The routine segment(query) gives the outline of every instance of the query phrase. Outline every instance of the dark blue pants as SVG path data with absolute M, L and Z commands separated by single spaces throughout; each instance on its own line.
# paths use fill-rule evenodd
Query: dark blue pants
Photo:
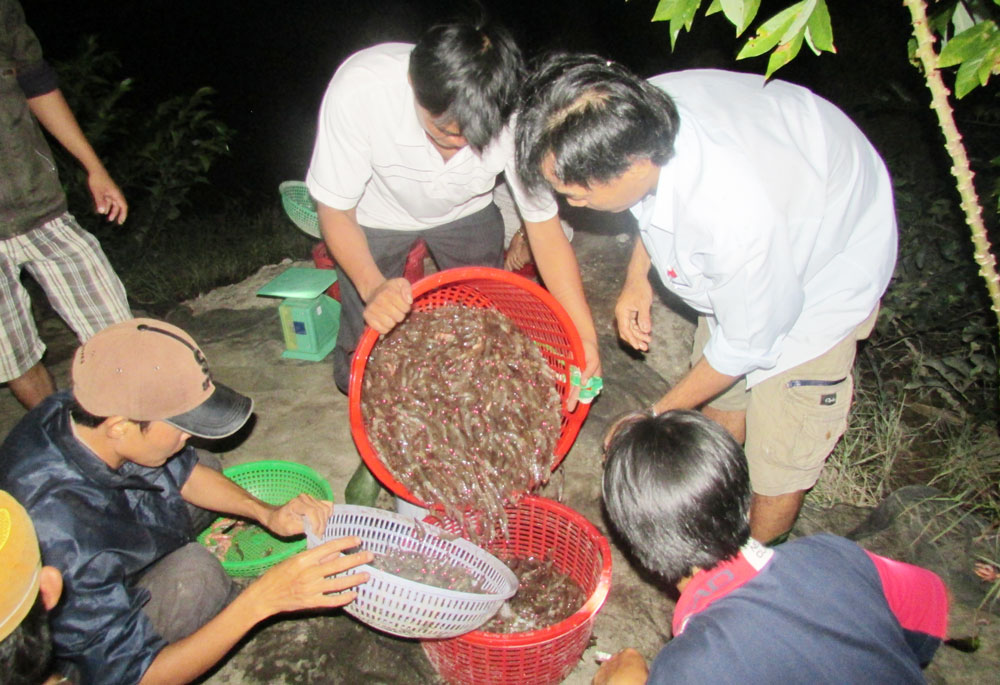
M 203 546 L 196 542 L 191 542 L 153 563 L 137 580 L 136 585 L 149 591 L 150 598 L 143 608 L 158 633 L 168 642 L 174 642 L 194 632 L 210 620 L 239 594 L 240 589 L 225 572 L 218 560 Z M 219 514 L 187 504 L 192 523 L 190 532 L 192 539 L 208 526 Z M 200 464 L 221 472 L 221 463 L 214 454 L 197 449 Z

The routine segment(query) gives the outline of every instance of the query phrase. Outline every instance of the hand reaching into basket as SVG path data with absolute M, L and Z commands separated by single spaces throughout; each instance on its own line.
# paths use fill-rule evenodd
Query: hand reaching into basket
M 523 226 L 514 235 L 511 240 L 504 257 L 504 268 L 510 271 L 518 271 L 527 264 L 532 263 L 533 259 L 531 249 Z
M 372 328 L 381 334 L 386 334 L 406 317 L 410 310 L 413 300 L 411 285 L 407 278 L 400 278 L 386 279 L 379 285 L 365 298 L 366 304 L 363 315 L 365 322 Z
M 314 531 L 322 532 L 326 527 L 327 522 L 333 511 L 333 502 L 320 500 L 307 494 L 301 494 L 280 507 L 271 509 L 269 513 L 260 518 L 260 523 L 276 534 L 282 536 L 300 535 L 304 533 L 303 517 L 308 517 Z
M 361 544 L 360 538 L 354 536 L 335 539 L 313 549 L 301 553 L 273 567 L 249 586 L 211 620 L 192 634 L 169 644 L 160 651 L 144 674 L 141 683 L 188 683 L 213 666 L 258 622 L 279 613 L 319 608 L 335 608 L 351 603 L 358 595 L 350 589 L 369 580 L 369 573 L 357 573 L 341 576 L 335 575 L 372 561 L 373 553 L 366 551 L 346 555 L 341 553 Z
M 369 573 L 359 573 L 342 576 L 334 575 L 373 561 L 373 552 L 365 551 L 344 555 L 342 551 L 357 547 L 361 544 L 360 538 L 353 536 L 334 539 L 315 548 L 301 553 L 273 567 L 247 588 L 236 601 L 245 600 L 260 620 L 278 613 L 314 608 L 331 608 L 343 606 L 354 600 L 357 594 L 349 589 L 369 580 Z

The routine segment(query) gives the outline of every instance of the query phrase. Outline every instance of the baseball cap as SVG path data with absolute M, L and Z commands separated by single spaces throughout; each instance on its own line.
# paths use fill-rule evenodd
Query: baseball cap
M 25 509 L 7 492 L 0 490 L 0 641 L 6 639 L 21 623 L 33 605 L 38 594 L 40 582 L 41 560 L 35 529 Z
M 190 434 L 207 438 L 221 438 L 235 433 L 249 419 L 253 406 L 251 399 L 212 379 L 207 360 L 195 341 L 182 329 L 162 321 L 146 318 L 136 318 L 105 328 L 79 347 L 74 357 L 71 373 L 74 397 L 84 410 L 98 417 L 122 416 L 135 421 L 164 421 Z

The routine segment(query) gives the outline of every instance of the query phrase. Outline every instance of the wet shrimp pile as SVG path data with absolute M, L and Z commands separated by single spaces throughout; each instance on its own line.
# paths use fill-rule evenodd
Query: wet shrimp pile
M 369 440 L 393 476 L 426 504 L 440 504 L 449 518 L 463 523 L 465 511 L 477 512 L 479 530 L 491 531 L 497 523 L 506 531 L 505 503 L 547 481 L 561 424 L 560 399 L 553 381 L 553 373 L 536 345 L 503 314 L 493 309 L 446 306 L 422 312 L 414 312 L 374 347 L 365 370 L 361 402 Z
M 511 599 L 507 600 L 501 608 L 480 630 L 495 633 L 514 633 L 542 629 L 566 619 L 582 607 L 586 599 L 585 593 L 568 575 L 559 571 L 551 560 L 545 561 L 532 557 L 521 559 L 504 559 L 505 563 L 518 576 L 519 584 L 517 592 Z
M 421 552 L 393 548 L 382 554 L 376 554 L 371 566 L 396 576 L 402 578 L 439 588 L 461 592 L 478 593 L 486 593 L 482 580 L 465 567 L 454 563 L 452 559 L 445 557 L 434 557 Z

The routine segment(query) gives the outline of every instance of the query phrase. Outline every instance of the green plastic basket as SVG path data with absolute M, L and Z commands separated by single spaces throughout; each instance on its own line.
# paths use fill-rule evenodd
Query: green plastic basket
M 286 213 L 296 226 L 309 235 L 316 238 L 321 238 L 319 223 L 315 202 L 312 198 L 305 183 L 300 181 L 284 181 L 279 186 L 279 192 L 281 196 L 282 205 Z
M 269 504 L 282 505 L 300 494 L 308 494 L 323 500 L 333 500 L 333 493 L 329 483 L 310 467 L 292 462 L 273 460 L 266 460 L 237 465 L 223 470 L 224 475 L 256 497 Z M 232 577 L 255 577 L 274 565 L 306 548 L 305 538 L 277 538 L 258 525 L 252 525 L 233 534 L 233 544 L 221 563 L 224 570 Z M 198 542 L 204 545 L 207 534 L 220 519 L 218 519 L 198 536 Z

